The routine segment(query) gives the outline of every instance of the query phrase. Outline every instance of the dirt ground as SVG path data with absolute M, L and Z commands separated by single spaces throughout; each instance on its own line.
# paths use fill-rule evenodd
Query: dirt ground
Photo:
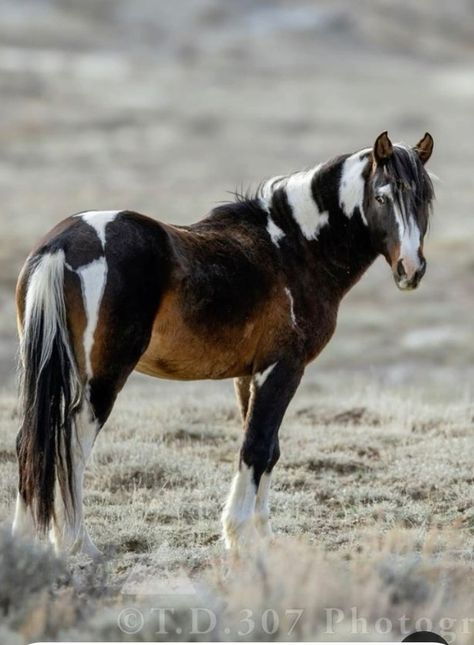
M 240 431 L 231 382 L 179 384 L 132 376 L 99 439 L 87 480 L 87 521 L 94 539 L 107 556 L 100 585 L 86 563 L 48 563 L 4 539 L 0 551 L 0 575 L 24 579 L 31 603 L 18 608 L 14 581 L 0 598 L 4 612 L 3 643 L 43 637 L 142 639 L 185 638 L 189 630 L 158 637 L 148 624 L 134 635 L 117 628 L 119 607 L 146 603 L 141 594 L 124 595 L 123 586 L 133 573 L 166 569 L 193 582 L 203 606 L 226 601 L 227 610 L 215 609 L 223 624 L 211 635 L 226 639 L 225 620 L 234 627 L 245 601 L 256 611 L 308 602 L 303 622 L 290 635 L 286 624 L 265 638 L 334 638 L 322 628 L 327 607 L 366 610 L 370 633 L 362 639 L 382 637 L 375 627 L 378 611 L 392 620 L 391 636 L 401 633 L 395 618 L 405 611 L 433 620 L 436 628 L 463 643 L 474 642 L 474 631 L 462 623 L 473 611 L 463 603 L 472 591 L 474 406 L 473 237 L 474 4 L 468 0 L 407 2 L 330 1 L 184 0 L 180 2 L 105 0 L 1 0 L 0 9 L 0 371 L 0 522 L 9 525 L 16 486 L 14 443 L 16 425 L 14 285 L 21 265 L 32 244 L 58 220 L 79 210 L 130 208 L 169 222 L 188 223 L 203 217 L 216 203 L 230 199 L 229 191 L 255 187 L 262 179 L 316 164 L 334 155 L 367 147 L 386 128 L 393 139 L 415 144 L 428 129 L 436 141 L 430 168 L 437 176 L 435 210 L 425 250 L 429 268 L 418 292 L 398 293 L 384 260 L 379 260 L 342 304 L 337 333 L 325 352 L 309 370 L 281 428 L 282 459 L 276 473 L 272 509 L 278 539 L 273 551 L 232 569 L 222 553 L 219 518 L 238 452 Z M 294 551 L 302 559 L 290 576 L 283 565 Z M 339 622 L 337 635 L 358 640 L 346 620 Z M 37 585 L 35 570 L 54 571 Z M 185 593 L 180 612 L 194 606 Z M 443 618 L 455 620 L 453 627 L 439 625 Z M 249 595 L 249 579 L 260 582 Z M 323 584 L 331 570 L 330 592 Z M 56 565 L 64 579 L 58 588 Z

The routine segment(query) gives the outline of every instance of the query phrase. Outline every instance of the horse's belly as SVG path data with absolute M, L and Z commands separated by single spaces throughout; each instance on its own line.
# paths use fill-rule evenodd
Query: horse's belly
M 149 375 L 161 378 L 184 380 L 215 379 L 228 378 L 251 373 L 253 361 L 252 353 L 247 346 L 236 348 L 243 343 L 234 343 L 230 341 L 228 347 L 223 347 L 221 343 L 214 344 L 201 337 L 197 338 L 181 337 L 177 334 L 173 334 L 168 337 L 161 335 L 153 335 L 147 349 L 136 366 L 136 370 Z
M 157 315 L 149 344 L 137 365 L 136 370 L 155 377 L 182 380 L 219 379 L 245 375 L 251 373 L 257 352 L 258 336 L 255 322 L 249 322 L 241 326 L 216 330 L 194 329 L 185 323 L 182 317 L 173 314 L 165 308 Z

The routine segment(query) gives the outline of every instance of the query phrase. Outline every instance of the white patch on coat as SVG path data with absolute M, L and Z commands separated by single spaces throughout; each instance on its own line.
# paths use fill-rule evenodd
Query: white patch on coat
M 269 180 L 263 184 L 259 192 L 260 204 L 267 212 L 271 211 L 273 195 L 276 190 L 284 189 L 292 212 L 292 216 L 299 226 L 305 238 L 309 240 L 316 240 L 322 227 L 329 224 L 329 212 L 319 210 L 313 196 L 312 187 L 313 178 L 321 166 L 319 165 L 309 170 L 297 172 L 288 176 L 278 177 Z
M 284 231 L 279 227 L 278 227 L 269 214 L 267 221 L 267 225 L 266 229 L 269 234 L 272 241 L 276 246 L 279 246 L 279 242 L 285 235 Z
M 99 315 L 99 311 L 102 298 L 106 283 L 107 271 L 107 265 L 105 257 L 100 257 L 89 264 L 81 267 L 76 270 L 81 280 L 83 299 L 87 322 L 83 339 L 87 375 L 90 379 L 93 376 L 91 362 L 91 356 L 94 340 L 94 335 Z
M 289 288 L 285 286 L 285 292 L 288 298 L 290 306 L 290 314 L 292 322 L 292 324 L 295 328 L 297 326 L 297 322 L 294 310 L 294 300 L 291 292 Z
M 263 537 L 271 537 L 272 533 L 270 522 L 269 499 L 271 480 L 271 474 L 265 472 L 261 477 L 257 493 L 254 518 L 256 527 L 259 534 Z
M 89 225 L 94 228 L 101 242 L 103 248 L 105 248 L 106 239 L 105 234 L 107 225 L 114 220 L 116 216 L 120 211 L 116 210 L 110 210 L 108 211 L 90 211 L 79 214 L 75 217 L 80 217 Z
M 368 226 L 363 206 L 364 199 L 365 181 L 363 175 L 364 169 L 366 168 L 368 161 L 367 153 L 371 150 L 364 150 L 356 153 L 347 158 L 343 164 L 339 190 L 339 204 L 343 212 L 348 218 L 352 217 L 356 208 L 359 209 L 364 224 Z
M 232 483 L 230 493 L 223 511 L 222 518 L 224 530 L 224 537 L 227 548 L 236 548 L 242 542 L 250 537 L 248 534 L 252 524 L 252 519 L 255 509 L 256 495 L 257 491 L 253 475 L 253 467 L 248 467 L 243 461 L 240 466 L 239 471 L 235 476 Z
M 275 363 L 266 368 L 263 372 L 255 373 L 253 378 L 255 383 L 258 387 L 261 387 L 277 364 L 277 362 L 275 362 Z
M 308 171 L 299 172 L 289 176 L 285 186 L 288 202 L 292 210 L 293 217 L 298 224 L 304 237 L 309 240 L 317 240 L 320 229 L 329 224 L 329 215 L 326 211 L 320 212 L 313 196 L 312 187 L 312 182 L 314 177 L 320 166 Z
M 274 192 L 279 188 L 287 177 L 282 175 L 283 176 L 276 176 L 265 181 L 261 186 L 258 192 L 258 196 L 260 205 L 263 209 L 269 213 L 271 212 L 272 201 Z

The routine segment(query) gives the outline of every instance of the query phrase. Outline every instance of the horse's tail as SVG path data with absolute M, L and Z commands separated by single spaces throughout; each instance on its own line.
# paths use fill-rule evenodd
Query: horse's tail
M 24 304 L 23 330 L 20 349 L 21 426 L 17 441 L 17 451 L 19 463 L 19 491 L 25 503 L 31 510 L 38 531 L 45 532 L 54 516 L 55 484 L 57 480 L 67 516 L 75 517 L 75 505 L 71 443 L 75 425 L 74 418 L 81 402 L 82 390 L 68 331 L 64 293 L 65 256 L 63 249 L 30 258 L 30 268 Z

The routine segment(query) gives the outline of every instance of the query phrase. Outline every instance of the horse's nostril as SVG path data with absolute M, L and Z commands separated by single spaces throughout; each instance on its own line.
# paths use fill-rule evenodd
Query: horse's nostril
M 399 260 L 397 264 L 397 273 L 400 278 L 406 277 L 407 274 L 406 273 L 402 260 Z

